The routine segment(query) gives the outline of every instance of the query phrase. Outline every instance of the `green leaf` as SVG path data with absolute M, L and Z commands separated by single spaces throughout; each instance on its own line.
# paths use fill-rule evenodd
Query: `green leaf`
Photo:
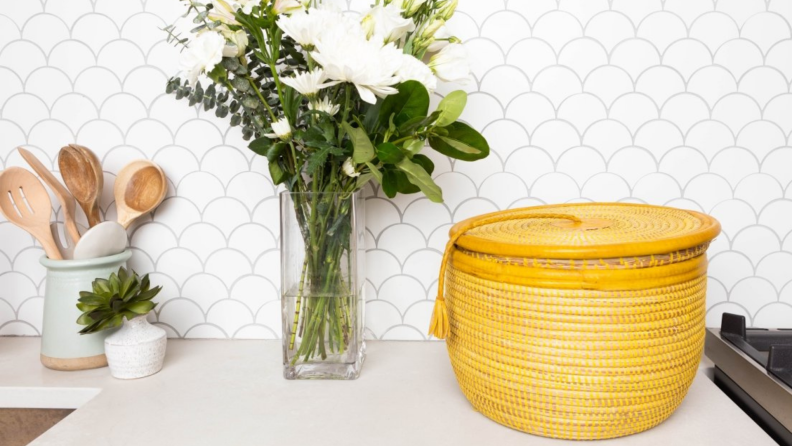
M 90 325 L 94 323 L 95 322 L 94 320 L 90 318 L 89 313 L 82 313 L 76 322 L 79 325 Z
M 119 292 L 119 296 L 126 301 L 127 294 L 133 286 L 133 285 L 137 278 L 135 274 L 129 274 L 125 279 L 122 284 Z
M 266 153 L 267 160 L 271 163 L 276 162 L 278 158 L 288 145 L 284 142 L 279 142 L 270 146 Z
M 417 193 L 421 191 L 419 187 L 411 183 L 408 178 L 406 174 L 402 171 L 396 169 L 395 173 L 397 177 L 397 184 L 398 192 L 406 195 L 413 194 Z
M 361 175 L 356 178 L 356 187 L 357 189 L 361 189 L 370 181 L 374 178 L 375 178 L 373 174 L 369 173 L 366 173 Z
M 210 72 L 206 74 L 210 79 L 216 83 L 222 84 L 225 79 L 227 79 L 227 70 L 220 64 L 216 64 L 214 69 Z
M 431 175 L 434 171 L 435 166 L 431 159 L 424 155 L 418 155 L 413 156 L 412 161 L 422 166 L 427 173 Z
M 490 149 L 489 145 L 484 137 L 475 130 L 466 124 L 460 122 L 456 122 L 444 128 L 447 132 L 447 136 L 431 136 L 429 140 L 431 147 L 437 151 L 449 157 L 465 161 L 473 161 L 485 158 L 489 155 Z
M 273 140 L 265 136 L 254 140 L 248 145 L 248 148 L 257 154 L 263 156 L 267 155 L 268 151 L 272 145 Z
M 436 126 L 445 127 L 457 121 L 463 112 L 466 106 L 468 96 L 466 92 L 462 90 L 458 90 L 448 94 L 440 103 L 437 109 L 440 113 L 440 116 L 435 123 Z
M 394 198 L 397 194 L 398 190 L 397 179 L 396 175 L 394 171 L 390 169 L 386 169 L 383 176 L 382 184 L 383 192 L 390 198 Z
M 109 293 L 110 291 L 109 281 L 105 279 L 97 278 L 93 283 L 93 289 L 96 294 L 105 293 Z
M 106 303 L 107 301 L 106 299 L 98 295 L 92 293 L 82 292 L 80 294 L 79 302 L 89 305 L 95 306 L 99 306 Z
M 371 163 L 369 162 L 365 162 L 366 166 L 370 169 L 370 173 L 376 178 L 379 183 L 382 183 L 383 179 L 383 176 L 379 169 Z
M 413 118 L 405 122 L 400 126 L 398 130 L 401 135 L 408 135 L 414 132 L 418 129 L 421 129 L 428 126 L 432 124 L 439 118 L 441 113 L 438 111 L 436 111 L 427 117 L 419 117 Z
M 95 310 L 99 306 L 95 305 L 90 305 L 83 303 L 77 303 L 76 306 L 81 312 L 91 313 L 90 312 Z
M 415 155 L 419 153 L 423 149 L 425 145 L 425 141 L 419 139 L 416 139 L 405 142 L 404 149 L 409 155 Z
M 163 287 L 159 286 L 141 293 L 135 298 L 135 301 L 145 301 L 150 300 L 153 298 L 161 291 L 162 288 Z
M 429 174 L 424 169 L 421 165 L 414 163 L 406 157 L 401 162 L 397 164 L 397 167 L 406 174 L 409 181 L 420 188 L 423 193 L 432 201 L 438 203 L 443 203 L 442 192 L 439 186 L 437 186 Z
M 404 158 L 404 155 L 398 147 L 390 142 L 380 144 L 377 148 L 377 156 L 382 163 L 391 164 L 396 164 Z
M 123 316 L 119 314 L 109 319 L 105 320 L 97 327 L 96 331 L 100 331 L 106 329 L 114 328 L 120 326 L 123 321 Z
M 310 155 L 308 159 L 306 169 L 308 173 L 312 175 L 316 173 L 319 169 L 323 167 L 326 162 L 329 155 L 341 156 L 343 153 L 343 149 L 339 148 L 327 143 L 317 144 L 322 147 L 318 150 Z
M 354 148 L 353 157 L 352 155 L 353 160 L 356 164 L 360 164 L 368 162 L 374 159 L 376 155 L 371 141 L 365 131 L 361 128 L 354 128 L 348 123 L 344 121 L 343 126 L 345 130 L 349 135 Z
M 280 166 L 277 162 L 270 162 L 268 168 L 269 166 L 269 171 L 274 185 L 278 185 L 282 183 L 287 177 L 286 173 Z
M 395 116 L 394 123 L 399 126 L 414 118 L 427 116 L 430 101 L 428 92 L 424 86 L 419 82 L 415 81 L 408 81 L 398 85 L 398 94 L 388 96 L 383 102 L 379 115 L 379 123 L 386 123 L 390 121 L 391 116 Z
M 131 311 L 137 314 L 146 314 L 154 308 L 155 304 L 150 301 L 140 301 L 142 302 L 137 302 L 130 304 L 126 306 L 126 310 Z

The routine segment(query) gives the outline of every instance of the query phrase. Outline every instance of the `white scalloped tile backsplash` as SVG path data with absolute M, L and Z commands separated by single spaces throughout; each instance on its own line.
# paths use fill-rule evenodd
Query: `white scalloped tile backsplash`
M 368 234 L 367 327 L 371 338 L 423 340 L 431 312 L 441 254 L 450 224 L 480 213 L 536 204 L 578 201 L 623 201 L 670 205 L 712 213 L 723 223 L 724 232 L 711 248 L 708 325 L 717 325 L 723 310 L 745 314 L 755 326 L 792 326 L 792 93 L 792 0 L 462 0 L 453 28 L 471 52 L 475 81 L 466 87 L 472 95 L 464 119 L 485 133 L 494 150 L 486 161 L 468 164 L 433 155 L 436 181 L 445 189 L 446 204 L 437 206 L 416 195 L 389 200 L 379 191 L 368 190 Z M 0 168 L 25 165 L 13 148 L 23 144 L 55 169 L 57 149 L 71 141 L 93 148 L 103 160 L 107 185 L 126 162 L 138 158 L 151 158 L 165 169 L 171 183 L 168 198 L 152 218 L 145 218 L 133 228 L 131 243 L 135 251 L 131 266 L 165 286 L 156 318 L 171 336 L 199 338 L 276 338 L 280 332 L 277 195 L 267 175 L 266 161 L 249 153 L 237 130 L 208 114 L 189 108 L 162 93 L 167 78 L 177 70 L 176 50 L 164 42 L 161 28 L 179 16 L 183 5 L 175 0 L 0 0 Z M 41 329 L 44 271 L 37 261 L 43 253 L 30 236 L 5 221 L 0 222 L 0 335 L 37 335 Z M 101 206 L 108 219 L 116 215 L 108 187 Z M 370 0 L 353 0 L 350 8 L 360 10 Z

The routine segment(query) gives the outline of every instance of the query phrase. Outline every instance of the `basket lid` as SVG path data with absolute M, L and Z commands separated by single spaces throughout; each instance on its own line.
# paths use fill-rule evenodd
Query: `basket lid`
M 550 259 L 594 259 L 644 256 L 670 253 L 696 247 L 709 242 L 720 233 L 720 224 L 714 218 L 698 212 L 658 206 L 622 203 L 587 203 L 540 206 L 482 215 L 459 223 L 450 230 L 451 240 L 455 239 L 458 248 L 485 254 Z

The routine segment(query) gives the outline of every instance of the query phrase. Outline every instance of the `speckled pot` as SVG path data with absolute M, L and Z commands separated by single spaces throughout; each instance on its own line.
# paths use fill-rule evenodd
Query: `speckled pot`
M 166 350 L 167 338 L 164 330 L 149 323 L 145 315 L 141 315 L 130 320 L 125 319 L 122 327 L 105 339 L 105 352 L 112 377 L 123 379 L 133 379 L 140 378 L 155 374 L 162 369 Z

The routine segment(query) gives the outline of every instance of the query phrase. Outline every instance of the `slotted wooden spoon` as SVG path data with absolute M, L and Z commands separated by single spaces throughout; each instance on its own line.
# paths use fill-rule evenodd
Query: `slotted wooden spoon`
M 64 216 L 64 225 L 72 242 L 75 244 L 80 240 L 80 233 L 77 227 L 75 220 L 76 203 L 74 198 L 69 192 L 61 183 L 32 153 L 21 147 L 16 148 L 25 160 L 35 172 L 39 175 L 43 182 L 49 186 L 55 196 L 61 204 Z
M 126 229 L 140 216 L 153 210 L 161 203 L 167 192 L 167 181 L 163 171 L 155 164 L 146 160 L 138 160 L 130 163 L 120 171 L 115 181 L 114 192 L 119 223 Z
M 60 151 L 58 159 L 61 174 L 67 187 L 86 215 L 90 228 L 101 222 L 101 217 L 98 204 L 103 188 L 103 177 L 100 164 L 97 171 L 98 158 L 86 148 L 80 146 L 71 145 L 63 147 Z
M 0 209 L 7 220 L 25 230 L 38 240 L 49 258 L 55 260 L 63 260 L 60 252 L 53 238 L 50 228 L 50 218 L 52 210 L 50 198 L 44 186 L 35 175 L 24 169 L 17 167 L 10 167 L 0 173 Z

